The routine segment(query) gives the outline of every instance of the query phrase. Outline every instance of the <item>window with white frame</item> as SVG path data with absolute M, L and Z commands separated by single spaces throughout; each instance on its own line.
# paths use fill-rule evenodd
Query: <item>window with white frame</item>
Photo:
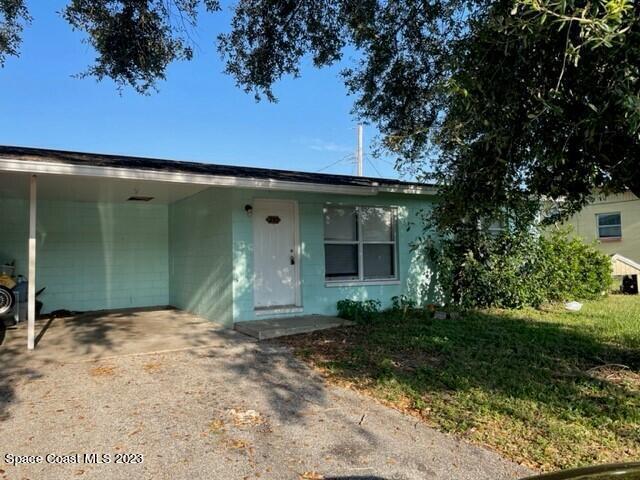
M 499 236 L 500 235 L 505 231 L 505 227 L 503 221 L 499 220 L 493 220 L 490 222 L 488 222 L 487 228 L 487 232 L 490 236 L 495 237 Z
M 596 215 L 597 223 L 597 233 L 599 239 L 618 239 L 622 237 L 621 216 L 620 212 L 615 212 L 611 213 L 601 213 Z
M 324 234 L 325 256 L 325 280 L 330 281 L 360 281 L 393 280 L 397 279 L 397 258 L 396 213 L 394 208 L 370 207 L 332 207 L 326 207 L 324 213 L 325 225 Z

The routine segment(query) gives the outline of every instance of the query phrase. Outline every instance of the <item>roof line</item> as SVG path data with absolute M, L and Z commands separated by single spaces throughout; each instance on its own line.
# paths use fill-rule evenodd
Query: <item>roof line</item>
M 258 188 L 333 193 L 339 193 L 365 195 L 375 195 L 377 191 L 376 187 L 335 185 L 319 185 L 307 182 L 290 182 L 267 179 L 243 179 L 230 176 L 198 175 L 128 168 L 121 168 L 87 165 L 81 166 L 50 162 L 39 162 L 6 160 L 0 156 L 0 171 L 24 172 L 38 174 L 66 175 L 111 178 L 126 180 L 158 181 L 164 182 L 229 187 Z
M 640 264 L 618 253 L 615 253 L 612 257 L 612 261 L 616 261 L 614 260 L 620 261 L 625 264 L 640 271 Z
M 377 178 L 311 173 L 294 171 L 189 162 L 148 158 L 99 154 L 21 147 L 0 146 L 0 170 L 37 173 L 136 179 L 236 187 L 323 192 L 328 193 L 347 193 L 363 195 L 374 195 L 380 192 L 435 195 L 435 188 L 431 185 Z

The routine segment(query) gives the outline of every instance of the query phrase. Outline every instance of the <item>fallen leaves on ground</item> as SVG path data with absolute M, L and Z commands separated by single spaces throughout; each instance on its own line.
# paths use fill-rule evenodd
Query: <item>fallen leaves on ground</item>
M 225 442 L 228 447 L 232 449 L 249 449 L 252 445 L 247 441 L 240 439 L 234 439 L 230 438 Z
M 215 434 L 219 434 L 225 432 L 224 421 L 220 419 L 213 419 L 209 424 L 209 432 Z
M 595 367 L 589 370 L 587 374 L 600 380 L 623 386 L 636 390 L 640 390 L 640 374 L 631 370 L 628 366 L 624 365 L 610 364 Z
M 233 422 L 236 427 L 247 426 L 253 426 L 260 425 L 265 422 L 260 413 L 254 410 L 244 410 L 228 409 L 227 414 L 232 418 Z
M 567 313 L 561 305 L 544 310 L 524 309 L 516 311 L 491 309 L 466 312 L 454 322 L 389 311 L 370 324 L 280 338 L 276 342 L 292 348 L 297 357 L 321 373 L 330 383 L 367 394 L 383 404 L 415 416 L 429 425 L 490 448 L 523 465 L 542 471 L 558 470 L 587 464 L 631 461 L 638 458 L 640 370 L 637 353 L 640 343 L 637 322 L 640 312 L 640 299 L 613 295 L 598 301 L 588 301 L 580 312 Z
M 319 473 L 315 471 L 308 471 L 303 473 L 299 476 L 300 480 L 323 480 L 324 476 Z
M 156 373 L 160 371 L 162 366 L 160 362 L 149 362 L 145 364 L 144 363 L 143 369 L 148 373 Z
M 109 365 L 102 365 L 92 368 L 89 372 L 91 376 L 96 377 L 110 377 L 115 375 L 116 367 Z

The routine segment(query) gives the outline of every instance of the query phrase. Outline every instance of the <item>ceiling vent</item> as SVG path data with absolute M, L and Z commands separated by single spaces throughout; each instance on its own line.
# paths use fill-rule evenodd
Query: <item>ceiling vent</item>
M 137 196 L 130 196 L 127 201 L 144 202 L 148 202 L 154 199 L 154 197 L 150 196 L 139 196 L 135 195 Z

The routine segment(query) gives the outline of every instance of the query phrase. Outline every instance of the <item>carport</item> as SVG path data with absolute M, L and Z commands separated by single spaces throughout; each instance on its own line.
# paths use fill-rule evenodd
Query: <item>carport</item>
M 249 338 L 201 317 L 182 310 L 170 308 L 152 307 L 148 308 L 118 309 L 88 312 L 62 318 L 49 316 L 42 317 L 35 323 L 35 350 L 29 352 L 29 358 L 40 363 L 71 363 L 101 360 L 118 357 L 165 353 L 226 346 L 232 338 L 234 344 L 238 344 L 238 339 L 248 343 Z M 24 345 L 27 340 L 27 324 L 18 324 L 5 330 L 0 324 L 0 360 L 5 366 L 18 364 L 17 359 L 24 359 Z
M 371 179 L 345 179 L 329 175 L 113 155 L 6 146 L 0 146 L 0 207 L 2 226 L 0 233 L 0 264 L 15 263 L 6 276 L 0 271 L 4 298 L 10 298 L 17 281 L 22 288 L 21 298 L 28 296 L 26 344 L 31 351 L 38 337 L 35 326 L 39 311 L 48 316 L 82 318 L 82 313 L 103 312 L 122 309 L 173 307 L 227 327 L 256 315 L 252 289 L 253 273 L 252 203 L 258 198 L 283 194 L 292 206 L 298 193 L 320 194 L 314 201 L 314 208 L 319 208 L 332 195 L 372 196 L 378 192 L 378 182 Z M 286 224 L 296 238 L 286 256 L 279 257 L 289 269 L 289 260 L 302 254 L 297 237 L 297 217 Z M 301 277 L 282 273 L 282 285 L 299 289 Z M 332 308 L 334 302 L 325 297 L 317 308 Z M 394 195 L 398 186 L 393 182 L 387 187 Z M 408 192 L 413 194 L 415 186 L 408 185 Z M 28 279 L 24 285 L 20 285 L 20 277 Z M 316 266 L 316 279 L 321 277 Z
M 143 179 L 69 175 L 4 171 L 0 176 L 0 208 L 3 225 L 0 237 L 0 263 L 15 261 L 16 273 L 28 279 L 28 289 L 26 342 L 29 349 L 33 349 L 39 334 L 36 330 L 36 290 L 46 288 L 38 300 L 43 303 L 42 314 L 63 310 L 64 316 L 82 317 L 73 313 L 141 308 L 162 310 L 172 304 L 189 311 L 189 299 L 171 296 L 172 253 L 178 258 L 187 258 L 171 247 L 172 205 L 205 189 L 208 185 L 189 183 L 152 181 Z M 87 324 L 97 329 L 100 317 L 106 322 L 109 317 L 103 312 Z M 183 317 L 176 315 L 173 320 L 183 323 L 184 328 L 190 327 Z M 189 243 L 181 242 L 178 248 L 189 249 Z M 180 269 L 174 269 L 174 274 L 180 276 Z M 195 228 L 193 234 L 197 235 L 200 230 Z
M 436 290 L 427 263 L 410 247 L 420 234 L 410 226 L 420 219 L 420 212 L 434 203 L 435 186 L 392 180 L 103 154 L 0 145 L 0 265 L 15 261 L 0 273 L 0 315 L 11 309 L 15 292 L 28 299 L 27 344 L 32 350 L 36 342 L 35 320 L 41 303 L 43 313 L 75 316 L 80 312 L 171 306 L 227 327 L 243 322 L 292 317 L 286 329 L 316 328 L 319 320 L 308 315 L 334 316 L 338 300 L 375 298 L 387 303 L 395 296 L 409 294 L 422 302 Z M 349 211 L 335 239 L 327 238 L 327 218 Z M 335 244 L 341 254 L 327 263 L 327 247 Z M 280 324 L 272 333 L 282 333 Z

